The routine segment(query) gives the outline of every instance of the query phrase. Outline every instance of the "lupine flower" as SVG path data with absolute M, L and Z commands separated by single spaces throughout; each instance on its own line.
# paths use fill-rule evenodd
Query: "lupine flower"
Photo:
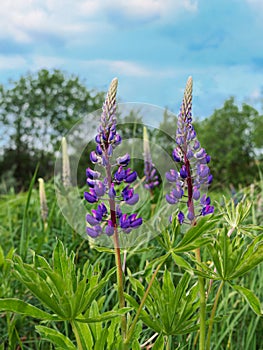
M 187 83 L 181 108 L 177 123 L 176 140 L 176 147 L 172 153 L 173 160 L 180 166 L 179 171 L 172 169 L 166 173 L 166 178 L 173 186 L 170 193 L 166 195 L 167 202 L 171 204 L 176 204 L 182 202 L 186 199 L 187 207 L 187 218 L 191 224 L 195 224 L 197 216 L 204 216 L 213 213 L 214 207 L 210 205 L 210 198 L 201 192 L 211 183 L 213 178 L 207 165 L 210 161 L 210 156 L 206 153 L 205 149 L 201 147 L 200 142 L 197 140 L 196 133 L 192 124 L 192 117 L 191 113 L 192 103 L 192 79 L 190 76 Z M 181 225 L 185 220 L 184 214 L 180 211 L 178 215 L 178 220 Z
M 123 214 L 120 208 L 119 204 L 124 203 L 129 205 L 133 205 L 137 203 L 139 199 L 138 194 L 134 193 L 134 189 L 130 186 L 137 178 L 137 173 L 130 168 L 127 168 L 131 157 L 127 154 L 117 158 L 115 163 L 111 160 L 114 150 L 121 142 L 121 137 L 116 130 L 116 96 L 118 80 L 115 78 L 111 83 L 107 96 L 102 109 L 101 122 L 95 139 L 97 148 L 90 153 L 90 159 L 92 163 L 101 165 L 105 170 L 105 176 L 103 177 L 101 172 L 96 171 L 90 168 L 86 169 L 87 183 L 90 190 L 84 193 L 85 200 L 90 203 L 99 203 L 96 209 L 91 210 L 91 214 L 87 214 L 86 219 L 88 224 L 87 229 L 87 233 L 90 237 L 95 238 L 103 234 L 110 236 L 117 234 L 117 226 L 125 233 L 128 233 L 142 224 L 142 218 L 137 218 L 137 214 Z M 116 206 L 117 201 L 119 203 L 117 207 Z
M 155 187 L 159 185 L 159 182 L 157 173 L 154 165 L 152 162 L 151 154 L 150 149 L 148 135 L 146 127 L 144 127 L 143 134 L 144 154 L 144 168 L 145 182 L 144 186 L 147 190 L 152 191 Z

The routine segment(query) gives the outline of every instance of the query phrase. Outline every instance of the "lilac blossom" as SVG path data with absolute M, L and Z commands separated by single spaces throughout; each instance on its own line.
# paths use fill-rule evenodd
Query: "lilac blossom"
M 92 163 L 100 165 L 105 169 L 105 176 L 103 177 L 101 172 L 94 170 L 90 168 L 86 169 L 87 183 L 89 187 L 89 191 L 84 192 L 84 197 L 87 202 L 92 203 L 99 203 L 96 209 L 91 209 L 91 214 L 87 214 L 86 221 L 88 225 L 86 229 L 87 233 L 90 237 L 95 238 L 103 234 L 110 236 L 115 235 L 115 241 L 118 240 L 117 228 L 121 229 L 124 233 L 128 233 L 133 229 L 138 228 L 142 223 L 142 219 L 137 217 L 137 214 L 123 214 L 118 204 L 116 209 L 116 203 L 125 203 L 132 206 L 138 202 L 139 198 L 138 194 L 134 193 L 134 189 L 130 186 L 137 178 L 137 173 L 130 168 L 127 167 L 130 161 L 130 155 L 126 154 L 118 158 L 113 163 L 112 158 L 114 150 L 122 141 L 121 137 L 116 130 L 116 95 L 118 82 L 115 77 L 111 83 L 107 96 L 102 109 L 101 120 L 95 140 L 97 148 L 90 153 L 90 159 Z
M 211 174 L 208 165 L 210 161 L 210 157 L 197 139 L 195 130 L 192 124 L 192 116 L 191 112 L 192 106 L 192 79 L 190 76 L 187 83 L 181 108 L 177 123 L 176 140 L 176 146 L 172 153 L 173 160 L 179 165 L 179 171 L 172 169 L 166 173 L 166 178 L 173 186 L 170 193 L 166 195 L 166 199 L 169 204 L 175 204 L 186 201 L 187 207 L 187 218 L 191 224 L 195 225 L 197 216 L 204 216 L 213 213 L 214 207 L 210 205 L 210 198 L 202 193 L 209 184 L 211 184 L 213 178 Z M 177 217 L 180 224 L 187 222 L 182 211 L 180 211 Z

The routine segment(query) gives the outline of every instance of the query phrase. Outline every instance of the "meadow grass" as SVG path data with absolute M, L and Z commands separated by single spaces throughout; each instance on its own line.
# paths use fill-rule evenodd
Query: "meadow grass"
M 95 249 L 91 248 L 87 240 L 83 240 L 66 222 L 57 205 L 52 181 L 46 184 L 47 201 L 49 209 L 48 225 L 45 230 L 41 217 L 38 190 L 32 187 L 32 191 L 16 194 L 11 192 L 0 197 L 0 244 L 1 248 L 0 265 L 0 277 L 1 281 L 0 294 L 1 298 L 19 297 L 39 307 L 39 303 L 22 284 L 15 279 L 9 261 L 14 254 L 22 253 L 25 261 L 30 261 L 33 251 L 51 261 L 53 249 L 56 243 L 57 238 L 61 240 L 67 249 L 76 253 L 75 264 L 80 267 L 89 259 L 93 265 L 99 264 L 102 271 L 106 271 L 114 265 L 114 256 L 104 253 L 100 253 Z M 226 285 L 219 299 L 215 321 L 211 338 L 212 349 L 217 350 L 229 349 L 256 350 L 263 350 L 262 332 L 263 326 L 263 318 L 256 315 L 241 298 Z M 39 337 L 35 330 L 38 321 L 24 316 L 7 313 L 1 313 L 0 324 L 0 349 L 53 349 L 52 345 Z M 132 254 L 127 256 L 128 264 L 132 269 L 132 275 L 142 280 L 146 278 L 144 271 L 146 261 L 150 261 L 157 257 L 161 249 L 157 241 L 153 240 L 150 247 L 156 247 L 140 254 Z M 263 300 L 263 265 L 261 264 L 237 281 L 241 285 L 247 286 L 257 294 L 259 300 Z M 258 204 L 261 199 L 260 194 L 261 184 L 254 184 L 253 192 L 250 187 L 242 190 L 242 195 L 246 195 L 252 202 L 252 211 L 247 221 L 254 221 L 254 224 L 260 224 L 262 213 L 258 211 Z M 170 344 L 177 344 L 178 349 L 190 349 L 197 348 L 196 333 L 174 337 L 170 337 Z M 117 302 L 116 292 L 110 282 L 104 292 L 107 296 L 101 311 L 109 311 Z M 54 323 L 50 321 L 46 325 L 50 324 L 68 337 L 73 339 L 71 327 L 66 322 Z M 175 275 L 181 276 L 182 272 L 174 263 L 171 258 L 166 262 L 166 266 Z M 140 341 L 141 345 L 154 335 L 153 331 L 144 326 Z M 208 303 L 208 310 L 212 308 L 209 301 L 213 299 L 219 282 L 214 282 L 211 290 L 211 294 Z M 221 205 L 225 199 L 218 193 L 211 193 L 211 197 Z M 132 287 L 126 284 L 126 293 L 132 293 Z M 20 252 L 21 245 L 28 250 Z M 162 268 L 159 275 L 162 276 L 164 269 Z

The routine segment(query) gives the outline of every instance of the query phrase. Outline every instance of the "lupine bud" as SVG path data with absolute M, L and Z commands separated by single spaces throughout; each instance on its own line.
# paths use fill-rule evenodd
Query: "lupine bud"
M 90 189 L 90 192 L 84 192 L 84 198 L 90 203 L 94 203 L 98 201 L 98 199 L 95 192 Z
M 95 171 L 89 168 L 87 168 L 86 171 L 86 176 L 91 179 L 97 179 L 102 175 L 97 171 Z
M 181 225 L 184 221 L 184 216 L 183 212 L 180 211 L 178 214 L 178 220 Z
M 128 153 L 123 156 L 116 159 L 117 163 L 118 164 L 123 166 L 127 166 L 130 161 L 130 156 Z

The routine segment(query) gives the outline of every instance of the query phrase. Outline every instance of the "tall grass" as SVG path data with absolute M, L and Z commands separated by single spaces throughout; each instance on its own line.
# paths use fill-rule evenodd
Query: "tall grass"
M 45 257 L 47 261 L 51 261 L 53 248 L 58 237 L 69 250 L 76 253 L 76 265 L 81 268 L 87 260 L 96 265 L 100 265 L 101 270 L 105 271 L 114 266 L 114 257 L 108 254 L 100 253 L 89 246 L 88 241 L 82 239 L 66 222 L 57 205 L 52 181 L 46 184 L 47 203 L 49 208 L 49 213 L 46 230 L 44 227 L 40 207 L 38 189 L 32 185 L 36 182 L 34 177 L 31 187 L 27 193 L 11 193 L 0 196 L 0 298 L 20 297 L 38 306 L 38 302 L 13 276 L 10 261 L 13 254 L 19 254 L 26 260 L 30 261 L 33 251 Z M 263 326 L 263 318 L 255 315 L 246 303 L 242 302 L 238 294 L 226 286 L 220 296 L 211 339 L 211 349 L 216 350 L 235 349 L 246 350 L 263 350 L 262 330 Z M 37 349 L 41 350 L 52 349 L 51 344 L 40 338 L 35 331 L 36 320 L 9 313 L 1 313 L 0 318 L 0 349 Z M 157 241 L 153 239 L 150 243 L 149 249 L 139 254 L 128 253 L 127 258 L 132 269 L 129 273 L 133 276 L 139 277 L 143 281 L 147 276 L 144 270 L 147 261 L 153 260 L 159 253 L 161 249 Z M 248 221 L 257 225 L 262 224 L 262 211 L 261 206 L 263 195 L 263 181 L 253 185 L 253 191 L 250 187 L 239 191 L 238 198 L 245 196 L 252 202 L 252 210 Z M 263 301 L 263 263 L 239 280 L 239 284 L 247 286 L 257 294 L 259 300 Z M 197 349 L 196 334 L 169 337 L 170 349 Z M 116 294 L 112 285 L 108 284 L 104 292 L 107 296 L 101 311 L 109 311 L 117 303 Z M 72 338 L 71 329 L 66 323 L 62 322 L 51 325 L 56 329 Z M 154 331 L 144 328 L 140 341 L 141 345 L 154 335 Z M 181 275 L 181 269 L 175 266 L 171 258 L 166 263 L 167 267 L 173 272 L 174 276 Z M 218 202 L 218 208 L 223 203 L 222 195 L 211 193 L 211 197 Z M 211 300 L 213 300 L 218 286 L 214 281 L 211 291 Z M 126 293 L 132 293 L 131 285 L 126 285 Z M 211 311 L 212 306 L 208 301 L 208 307 Z M 160 269 L 161 277 L 165 269 Z

